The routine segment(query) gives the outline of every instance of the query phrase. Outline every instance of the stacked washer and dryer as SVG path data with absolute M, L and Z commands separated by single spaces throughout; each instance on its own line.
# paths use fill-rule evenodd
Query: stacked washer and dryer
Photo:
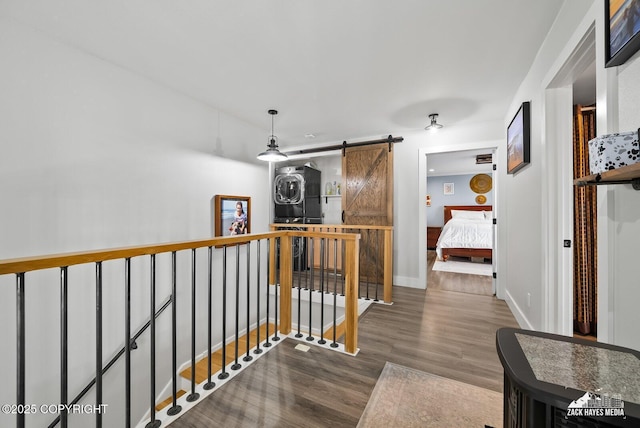
M 277 169 L 274 178 L 274 223 L 300 224 L 322 224 L 321 197 L 321 171 L 307 166 L 286 166 Z M 294 270 L 307 270 L 307 244 L 306 239 L 296 239 L 294 243 Z

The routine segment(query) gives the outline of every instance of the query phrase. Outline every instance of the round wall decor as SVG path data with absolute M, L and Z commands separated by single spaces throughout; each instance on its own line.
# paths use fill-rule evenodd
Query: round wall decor
M 472 191 L 476 193 L 481 194 L 489 192 L 492 188 L 492 179 L 490 175 L 484 174 L 478 174 L 474 175 L 470 181 L 470 187 Z
M 487 199 L 485 195 L 478 195 L 475 199 L 476 203 L 477 203 L 481 205 L 486 203 Z

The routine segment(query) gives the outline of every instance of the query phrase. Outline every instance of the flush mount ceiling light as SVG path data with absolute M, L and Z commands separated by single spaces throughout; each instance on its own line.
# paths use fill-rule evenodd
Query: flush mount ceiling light
M 431 123 L 426 128 L 425 126 L 425 130 L 431 131 L 435 131 L 443 127 L 443 125 L 437 123 L 437 120 L 438 114 L 436 113 L 428 115 L 431 119 Z
M 268 140 L 267 150 L 259 154 L 257 157 L 260 160 L 266 161 L 273 162 L 281 161 L 287 159 L 287 155 L 281 153 L 278 149 L 277 138 L 274 134 L 273 127 L 274 116 L 278 114 L 277 110 L 268 110 L 268 113 L 272 116 L 271 133 Z

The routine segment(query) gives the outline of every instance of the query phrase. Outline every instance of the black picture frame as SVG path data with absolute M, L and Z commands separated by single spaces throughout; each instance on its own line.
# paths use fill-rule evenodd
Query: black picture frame
M 222 195 L 215 195 L 214 202 L 214 236 L 229 236 L 233 235 L 246 234 L 250 233 L 251 219 L 251 198 L 246 196 Z M 242 206 L 246 220 L 245 224 L 241 225 L 236 224 L 234 215 L 236 206 L 239 202 Z
M 507 129 L 507 174 L 514 174 L 530 163 L 530 102 L 527 101 L 522 103 Z
M 640 0 L 626 0 L 622 2 L 609 0 L 605 0 L 605 67 L 612 67 L 622 65 L 636 53 L 640 48 Z M 618 9 L 612 10 L 612 5 Z

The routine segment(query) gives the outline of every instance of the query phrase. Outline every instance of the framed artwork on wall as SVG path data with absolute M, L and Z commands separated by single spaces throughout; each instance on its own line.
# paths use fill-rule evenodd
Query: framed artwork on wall
M 443 188 L 443 194 L 446 195 L 454 195 L 454 183 L 444 183 Z
M 640 48 L 640 0 L 605 0 L 605 67 L 611 67 L 620 65 L 624 63 L 636 53 Z
M 251 223 L 250 218 L 251 214 L 251 198 L 246 196 L 220 195 L 215 195 L 214 202 L 214 236 L 230 236 L 250 233 L 250 227 Z
M 507 129 L 507 174 L 513 174 L 521 169 L 525 166 L 530 163 L 530 102 L 523 102 L 511 122 Z

